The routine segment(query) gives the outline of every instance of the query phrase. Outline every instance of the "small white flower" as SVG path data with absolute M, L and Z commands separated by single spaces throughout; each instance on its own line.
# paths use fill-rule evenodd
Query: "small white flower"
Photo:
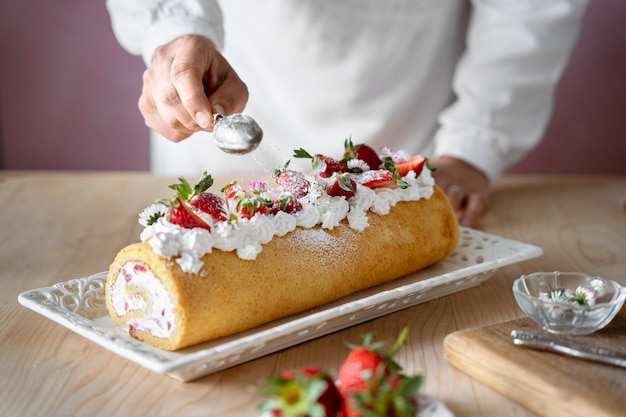
M 169 212 L 169 208 L 161 203 L 155 203 L 145 208 L 139 215 L 139 222 L 142 226 L 147 227 L 155 223 L 159 217 L 163 217 Z
M 573 297 L 573 301 L 581 305 L 585 305 L 592 306 L 596 304 L 596 293 L 593 289 L 586 286 L 579 286 L 575 292 L 575 296 Z
M 369 165 L 364 161 L 359 159 L 352 159 L 347 162 L 347 167 L 351 170 L 355 172 L 362 172 L 369 171 L 370 169 Z

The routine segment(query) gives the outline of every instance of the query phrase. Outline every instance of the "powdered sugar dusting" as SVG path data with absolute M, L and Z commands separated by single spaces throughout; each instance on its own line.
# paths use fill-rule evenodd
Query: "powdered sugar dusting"
M 276 214 L 256 214 L 248 219 L 230 215 L 227 221 L 213 223 L 210 231 L 200 228 L 185 229 L 169 222 L 169 215 L 159 218 L 157 222 L 146 227 L 141 235 L 141 240 L 148 243 L 157 254 L 167 258 L 174 258 L 184 272 L 198 273 L 203 265 L 201 258 L 214 249 L 225 251 L 235 251 L 241 259 L 254 260 L 263 249 L 263 245 L 277 236 L 284 236 L 298 227 L 311 232 L 299 233 L 300 240 L 293 243 L 308 253 L 317 248 L 329 247 L 329 241 L 336 247 L 339 240 L 323 230 L 332 231 L 339 226 L 346 224 L 352 229 L 362 231 L 369 227 L 368 212 L 385 215 L 400 201 L 414 201 L 430 198 L 434 191 L 434 180 L 429 169 L 423 169 L 418 177 L 412 170 L 402 179 L 408 184 L 407 188 L 381 188 L 371 189 L 365 186 L 357 186 L 355 195 L 347 199 L 342 196 L 330 196 L 325 191 L 331 178 L 311 178 L 311 186 L 308 194 L 297 200 L 302 204 L 302 209 L 294 213 L 289 213 L 281 211 Z M 272 188 L 264 192 L 273 193 Z M 323 254 L 328 258 L 334 254 Z

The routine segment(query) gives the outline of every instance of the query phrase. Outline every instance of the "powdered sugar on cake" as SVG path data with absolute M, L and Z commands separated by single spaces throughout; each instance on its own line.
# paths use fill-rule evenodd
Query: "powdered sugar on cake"
M 298 227 L 311 228 L 319 224 L 323 229 L 333 229 L 345 218 L 351 228 L 362 231 L 369 225 L 367 215 L 368 210 L 380 215 L 385 215 L 400 201 L 415 201 L 423 198 L 428 199 L 432 195 L 434 180 L 429 169 L 423 169 L 417 178 L 412 170 L 403 178 L 410 186 L 406 188 L 379 188 L 357 187 L 355 195 L 350 198 L 328 196 L 324 190 L 325 180 L 319 179 L 312 182 L 311 192 L 299 200 L 302 204 L 302 210 L 292 214 L 281 211 L 273 215 L 257 214 L 249 219 L 239 219 L 213 223 L 209 217 L 200 215 L 213 225 L 210 231 L 200 228 L 185 228 L 171 223 L 167 215 L 159 218 L 153 225 L 147 226 L 141 234 L 141 240 L 149 243 L 156 253 L 167 258 L 176 257 L 176 261 L 184 272 L 198 273 L 203 265 L 201 258 L 214 249 L 225 251 L 235 251 L 240 258 L 253 261 L 262 250 L 262 245 L 268 242 L 275 236 L 282 236 Z

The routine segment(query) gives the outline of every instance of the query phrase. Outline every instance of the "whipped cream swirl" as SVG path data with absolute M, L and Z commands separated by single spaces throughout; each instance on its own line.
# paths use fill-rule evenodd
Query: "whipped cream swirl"
M 198 273 L 204 264 L 201 258 L 214 249 L 225 251 L 236 251 L 239 258 L 253 261 L 262 250 L 262 245 L 267 243 L 276 236 L 283 236 L 298 227 L 311 228 L 319 224 L 323 229 L 333 229 L 345 218 L 352 229 L 362 231 L 369 226 L 367 212 L 371 211 L 380 215 L 387 215 L 391 208 L 401 201 L 416 201 L 422 199 L 429 199 L 433 193 L 434 180 L 429 169 L 424 168 L 418 177 L 412 170 L 403 178 L 408 184 L 408 188 L 379 188 L 371 189 L 365 186 L 357 186 L 355 195 L 350 198 L 329 196 L 325 191 L 328 179 L 311 179 L 311 191 L 299 200 L 303 209 L 293 214 L 281 211 L 275 214 L 258 214 L 249 219 L 241 219 L 214 223 L 209 216 L 202 216 L 211 226 L 211 231 L 200 228 L 187 229 L 169 222 L 167 215 L 158 219 L 154 224 L 147 226 L 141 234 L 141 240 L 148 243 L 156 253 L 166 258 L 176 257 L 176 261 L 184 272 Z

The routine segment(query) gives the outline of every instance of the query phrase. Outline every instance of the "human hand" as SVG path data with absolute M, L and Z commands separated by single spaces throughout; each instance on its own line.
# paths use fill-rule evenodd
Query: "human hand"
M 213 113 L 228 114 L 242 112 L 248 99 L 248 89 L 223 56 L 219 53 L 208 39 L 197 35 L 185 35 L 156 49 L 150 66 L 143 74 L 143 87 L 138 105 L 147 126 L 174 142 L 182 141 L 196 131 L 213 129 Z
M 489 188 L 489 182 L 487 177 L 482 172 L 470 165 L 458 159 L 446 156 L 442 156 L 430 163 L 436 170 L 433 174 L 437 184 L 443 189 L 456 212 L 460 225 L 468 227 L 475 227 L 478 221 L 487 208 Z

